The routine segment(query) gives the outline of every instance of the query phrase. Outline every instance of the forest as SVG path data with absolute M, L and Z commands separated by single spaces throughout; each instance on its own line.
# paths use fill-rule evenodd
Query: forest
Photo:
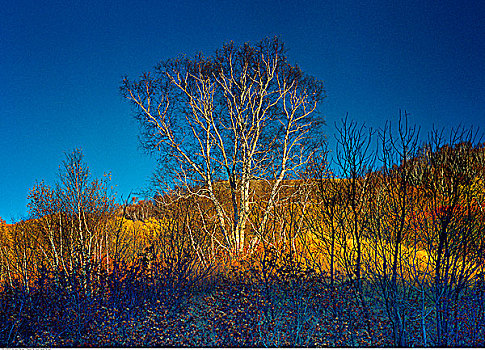
M 159 161 L 146 200 L 129 196 L 120 202 L 113 191 L 109 174 L 98 179 L 92 175 L 80 148 L 65 154 L 56 184 L 34 183 L 28 197 L 29 217 L 11 225 L 0 221 L 0 345 L 10 347 L 200 346 L 207 347 L 442 347 L 485 346 L 485 147 L 478 132 L 472 128 L 435 129 L 423 137 L 405 111 L 376 131 L 346 117 L 332 129 L 323 123 L 319 107 L 325 96 L 324 84 L 288 62 L 282 41 L 276 38 L 239 46 L 228 42 L 212 56 L 179 57 L 160 62 L 152 72 L 142 74 L 136 81 L 124 77 L 120 88 L 141 128 L 143 149 Z

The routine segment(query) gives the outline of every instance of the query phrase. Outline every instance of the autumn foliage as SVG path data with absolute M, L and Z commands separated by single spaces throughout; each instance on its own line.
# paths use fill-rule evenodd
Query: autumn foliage
M 239 46 L 229 42 L 211 56 L 180 57 L 161 62 L 153 71 L 133 80 L 124 77 L 120 93 L 130 102 L 142 130 L 143 147 L 160 161 L 148 199 L 116 200 L 108 176 L 93 177 L 79 148 L 67 154 L 59 169 L 59 178 L 55 184 L 35 183 L 28 196 L 28 217 L 9 226 L 0 218 L 0 345 L 8 347 L 96 346 L 307 347 L 399 346 L 406 347 L 485 346 L 485 149 L 473 129 L 457 128 L 445 138 L 443 131 L 433 131 L 423 143 L 415 126 L 409 126 L 407 113 L 401 114 L 396 128 L 389 123 L 376 132 L 346 118 L 336 127 L 335 149 L 330 151 L 320 132 L 323 125 L 318 106 L 325 96 L 323 83 L 289 62 L 282 40 L 276 38 Z
M 235 253 L 224 246 L 216 214 L 210 202 L 194 196 L 181 196 L 174 192 L 158 193 L 153 200 L 134 200 L 118 205 L 109 190 L 109 178 L 93 179 L 79 149 L 68 155 L 61 167 L 59 182 L 51 187 L 42 182 L 35 184 L 29 196 L 30 218 L 10 226 L 0 221 L 1 244 L 0 249 L 0 343 L 7 346 L 409 346 L 485 346 L 484 269 L 485 233 L 484 147 L 463 134 L 455 135 L 449 144 L 440 144 L 436 138 L 421 147 L 405 147 L 407 154 L 383 160 L 381 168 L 352 163 L 352 148 L 344 149 L 339 163 L 331 160 L 326 151 L 317 154 L 299 179 L 285 180 L 263 232 L 258 231 L 264 209 L 254 205 L 248 216 L 245 249 Z M 265 203 L 273 184 L 261 182 L 252 185 L 251 201 Z M 220 182 L 216 191 L 220 205 L 231 207 L 229 183 Z M 346 137 L 365 137 L 362 133 L 345 133 Z M 360 162 L 368 160 L 361 152 Z

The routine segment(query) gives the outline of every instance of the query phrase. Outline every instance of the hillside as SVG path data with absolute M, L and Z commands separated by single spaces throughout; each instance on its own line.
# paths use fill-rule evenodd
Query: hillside
M 102 181 L 88 179 L 78 205 L 73 205 L 66 193 L 73 193 L 70 187 L 49 187 L 42 183 L 36 185 L 30 194 L 32 218 L 10 225 L 0 222 L 0 278 L 2 285 L 0 296 L 0 343 L 9 346 L 310 346 L 386 346 L 485 345 L 485 269 L 485 230 L 483 152 L 465 145 L 424 154 L 402 165 L 339 180 L 324 168 L 298 180 L 284 181 L 268 216 L 264 221 L 267 200 L 273 187 L 271 181 L 252 181 L 248 193 L 251 205 L 244 231 L 244 249 L 233 251 L 227 233 L 234 234 L 236 225 L 228 219 L 222 228 L 211 199 L 198 196 L 204 189 L 191 189 L 192 196 L 174 192 L 157 196 L 151 201 L 134 199 L 120 207 L 107 194 Z M 228 213 L 240 202 L 227 182 L 217 182 L 215 194 L 221 210 Z

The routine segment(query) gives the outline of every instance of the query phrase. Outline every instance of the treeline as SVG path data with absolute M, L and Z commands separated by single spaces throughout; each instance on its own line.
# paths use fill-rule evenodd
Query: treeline
M 445 136 L 444 131 L 433 131 L 424 143 L 420 142 L 417 128 L 408 126 L 405 114 L 394 130 L 390 124 L 375 132 L 346 119 L 337 128 L 335 152 L 330 153 L 323 143 L 295 179 L 285 178 L 276 196 L 272 193 L 275 178 L 252 180 L 247 194 L 250 204 L 241 241 L 226 236 L 234 223 L 227 219 L 223 230 L 213 198 L 197 196 L 204 187 L 160 189 L 153 199 L 117 205 L 110 190 L 109 177 L 93 179 L 79 149 L 65 156 L 58 182 L 51 187 L 42 182 L 35 184 L 29 195 L 30 218 L 10 226 L 0 224 L 1 245 L 0 254 L 1 305 L 0 342 L 6 346 L 97 345 L 137 345 L 325 346 L 485 346 L 485 236 L 484 147 L 471 129 L 456 129 Z M 131 320 L 149 319 L 145 310 L 155 310 L 167 320 L 177 320 L 201 300 L 207 301 L 192 318 L 191 327 L 206 322 L 217 322 L 204 330 L 194 344 L 182 338 L 174 342 L 147 337 L 137 338 L 125 330 Z M 218 181 L 214 192 L 224 211 L 229 212 L 234 205 L 229 182 Z M 119 324 L 116 341 L 110 342 L 111 333 L 100 335 L 102 327 L 109 322 Z M 219 319 L 201 313 L 208 305 L 213 310 L 223 309 L 226 316 Z M 149 323 L 150 335 L 161 331 Z M 236 241 L 245 249 L 233 249 Z

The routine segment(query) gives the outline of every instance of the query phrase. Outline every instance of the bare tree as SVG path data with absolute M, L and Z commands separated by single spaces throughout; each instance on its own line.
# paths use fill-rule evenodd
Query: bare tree
M 364 304 L 362 283 L 363 251 L 364 236 L 368 229 L 368 217 L 371 174 L 375 160 L 375 153 L 370 147 L 373 133 L 373 129 L 366 129 L 365 125 L 358 126 L 356 122 L 348 122 L 347 117 L 342 120 L 342 126 L 337 128 L 336 140 L 337 144 L 335 161 L 336 165 L 336 173 L 342 178 L 340 186 L 343 205 L 341 209 L 344 217 L 340 218 L 341 242 L 345 267 L 355 281 L 360 302 Z
M 342 216 L 342 183 L 330 169 L 327 157 L 329 153 L 327 143 L 322 144 L 322 151 L 318 152 L 309 164 L 310 173 L 313 178 L 313 194 L 314 206 L 312 215 L 307 215 L 308 224 L 320 247 L 323 259 L 327 259 L 324 264 L 328 267 L 331 287 L 333 288 L 336 276 L 338 272 L 337 262 L 338 256 L 337 252 L 340 246 L 337 246 L 338 240 L 338 235 L 340 231 L 339 226 Z
M 35 277 L 36 273 L 35 269 L 37 260 L 36 257 L 36 245 L 29 233 L 31 227 L 27 221 L 23 220 L 16 223 L 10 231 L 10 235 L 11 239 L 10 244 L 10 252 L 5 255 L 9 258 L 8 264 L 10 265 L 9 272 L 11 271 L 14 279 L 21 283 L 22 286 L 28 294 L 30 287 Z
M 265 231 L 265 227 L 283 180 L 297 174 L 312 153 L 310 142 L 314 137 L 321 121 L 318 116 L 317 108 L 324 95 L 323 83 L 304 74 L 298 66 L 291 65 L 287 59 L 281 39 L 264 39 L 255 45 L 245 44 L 238 47 L 232 43 L 226 44 L 211 57 L 204 57 L 201 53 L 192 58 L 181 57 L 161 62 L 152 73 L 144 73 L 139 80 L 131 81 L 125 78 L 121 87 L 122 95 L 130 100 L 135 108 L 136 116 L 143 128 L 143 144 L 146 150 L 157 155 L 164 170 L 162 177 L 172 189 L 179 188 L 179 195 L 192 195 L 209 200 L 213 206 L 220 231 L 222 235 L 217 244 L 232 254 L 238 254 L 261 239 L 257 234 Z M 251 189 L 256 180 L 265 181 L 270 185 L 270 194 L 266 201 L 262 220 L 256 225 L 255 236 L 250 245 L 247 226 L 252 208 Z M 224 205 L 217 186 L 229 187 L 230 207 Z
M 402 248 L 406 249 L 406 241 L 412 229 L 410 219 L 413 208 L 414 200 L 412 184 L 412 159 L 417 155 L 419 130 L 414 126 L 408 126 L 408 115 L 405 111 L 403 116 L 400 111 L 397 133 L 394 135 L 389 122 L 380 133 L 382 148 L 380 159 L 383 165 L 378 182 L 373 188 L 375 205 L 371 217 L 375 255 L 376 259 L 371 259 L 369 267 L 375 274 L 388 316 L 391 321 L 393 328 L 394 346 L 407 346 L 407 330 L 404 300 L 405 277 L 401 274 L 403 258 Z
M 456 306 L 460 296 L 484 261 L 483 240 L 480 235 L 484 231 L 479 208 L 481 201 L 479 197 L 482 190 L 483 166 L 483 157 L 476 134 L 472 129 L 459 128 L 451 131 L 449 138 L 446 142 L 442 131 L 433 130 L 426 146 L 423 150 L 415 176 L 422 189 L 425 202 L 421 203 L 423 214 L 418 221 L 425 240 L 425 249 L 432 261 L 434 272 L 431 284 L 430 298 L 434 305 L 436 333 L 436 346 L 448 346 L 457 333 Z
M 42 182 L 35 185 L 29 195 L 29 206 L 31 218 L 35 220 L 36 227 L 31 234 L 36 242 L 47 266 L 58 272 L 61 270 L 68 275 L 80 273 L 84 287 L 87 287 L 93 266 L 93 262 L 100 263 L 103 257 L 108 257 L 110 241 L 108 227 L 114 214 L 114 198 L 109 193 L 108 183 L 109 179 L 106 175 L 103 179 L 92 179 L 88 166 L 84 161 L 82 152 L 78 149 L 66 155 L 66 159 L 60 168 L 59 182 L 53 189 Z

